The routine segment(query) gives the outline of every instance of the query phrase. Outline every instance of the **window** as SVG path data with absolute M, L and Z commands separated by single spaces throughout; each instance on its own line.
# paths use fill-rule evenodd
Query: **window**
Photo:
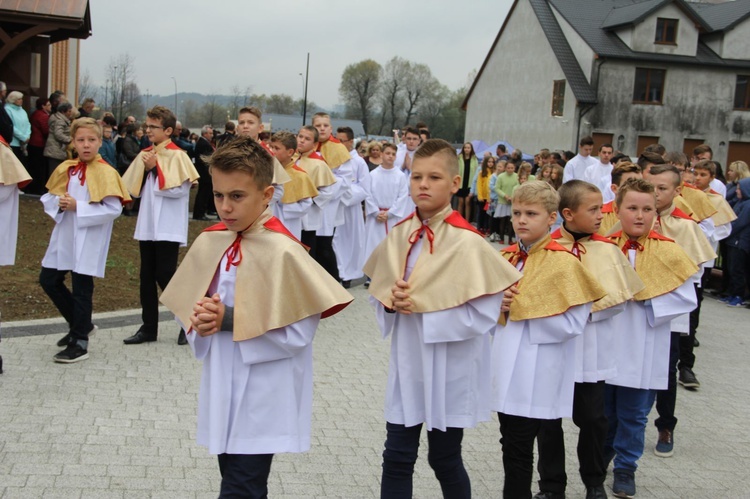
M 633 98 L 633 103 L 650 104 L 662 104 L 664 82 L 665 78 L 665 70 L 645 68 L 636 68 L 634 91 Z
M 555 80 L 553 87 L 552 108 L 551 112 L 552 116 L 563 116 L 564 108 L 564 100 L 565 94 L 566 80 Z
M 657 18 L 655 39 L 655 43 L 662 44 L 676 44 L 677 29 L 679 20 L 675 19 Z
M 736 82 L 734 104 L 734 109 L 750 110 L 750 75 L 738 75 Z

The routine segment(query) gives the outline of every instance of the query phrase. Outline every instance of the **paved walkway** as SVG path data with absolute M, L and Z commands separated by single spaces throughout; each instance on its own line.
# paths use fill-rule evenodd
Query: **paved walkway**
M 176 345 L 177 328 L 171 321 L 164 322 L 158 343 L 125 347 L 121 339 L 133 333 L 133 314 L 119 313 L 96 319 L 103 327 L 90 343 L 90 360 L 72 365 L 55 364 L 50 360 L 65 329 L 59 321 L 37 321 L 31 324 L 4 324 L 0 354 L 4 357 L 6 374 L 0 375 L 0 497 L 5 498 L 216 498 L 220 480 L 215 458 L 194 444 L 197 394 L 200 368 L 188 348 Z M 312 450 L 306 454 L 278 455 L 272 469 L 270 491 L 271 497 L 378 497 L 381 456 L 385 432 L 382 412 L 389 343 L 380 339 L 362 286 L 351 289 L 357 300 L 339 316 L 323 321 L 315 341 L 315 395 Z M 744 377 L 748 374 L 750 310 L 728 308 L 709 298 L 705 301 L 696 372 L 703 385 L 697 393 L 679 389 L 675 456 L 664 460 L 651 453 L 657 432 L 649 425 L 646 451 L 637 474 L 638 498 L 705 498 L 750 497 L 750 423 L 750 386 Z M 465 433 L 464 457 L 472 480 L 474 498 L 501 497 L 503 478 L 498 428 L 495 420 Z M 415 498 L 440 498 L 439 487 L 422 455 L 415 474 Z M 566 420 L 568 451 L 569 498 L 584 496 L 574 455 L 576 429 Z

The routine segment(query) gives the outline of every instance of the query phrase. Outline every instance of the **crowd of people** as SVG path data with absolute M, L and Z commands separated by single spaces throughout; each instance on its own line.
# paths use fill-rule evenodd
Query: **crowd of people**
M 0 133 L 0 265 L 14 264 L 20 188 L 37 194 L 55 225 L 41 268 L 39 283 L 70 327 L 53 361 L 66 364 L 87 360 L 92 333 L 93 277 L 103 278 L 114 221 L 124 210 L 137 217 L 134 237 L 139 241 L 142 326 L 122 342 L 131 345 L 157 341 L 159 300 L 174 312 L 180 327 L 178 344 L 189 344 L 203 366 L 196 440 L 219 458 L 222 497 L 265 497 L 273 454 L 309 450 L 312 413 L 312 343 L 319 320 L 340 312 L 354 299 L 345 289 L 365 281 L 382 335 L 392 340 L 386 393 L 386 436 L 381 483 L 382 497 L 410 497 L 421 428 L 427 427 L 428 459 L 446 497 L 471 497 L 470 481 L 461 457 L 463 431 L 499 413 L 505 498 L 532 497 L 533 443 L 539 444 L 539 499 L 564 498 L 566 481 L 561 419 L 571 417 L 579 428 L 578 457 L 587 499 L 604 498 L 607 469 L 612 462 L 616 497 L 634 497 L 636 465 L 645 448 L 645 429 L 652 406 L 658 411 L 656 456 L 673 455 L 678 383 L 690 390 L 698 389 L 695 351 L 703 290 L 710 285 L 714 260 L 721 254 L 725 304 L 739 308 L 746 298 L 750 242 L 750 171 L 742 160 L 728 166 L 726 182 L 708 144 L 694 149 L 692 159 L 653 143 L 634 161 L 604 143 L 595 156 L 591 137 L 581 139 L 577 154 L 542 149 L 530 162 L 502 145 L 478 159 L 471 142 L 459 148 L 434 137 L 423 123 L 403 129 L 392 141 L 358 141 L 349 127 L 332 129 L 330 115 L 318 113 L 296 132 L 265 133 L 259 108 L 245 107 L 220 135 L 207 125 L 193 137 L 167 108 L 154 106 L 140 127 L 131 116 L 118 125 L 110 114 L 93 120 L 94 101 L 85 100 L 77 113 L 61 94 L 38 103 L 28 135 L 19 109 L 22 98 L 10 92 Z M 196 187 L 192 219 L 216 221 L 195 240 L 178 269 L 178 248 L 187 244 L 191 189 Z M 47 113 L 47 140 L 34 140 L 33 131 L 43 119 Z M 502 243 L 500 253 L 486 241 Z

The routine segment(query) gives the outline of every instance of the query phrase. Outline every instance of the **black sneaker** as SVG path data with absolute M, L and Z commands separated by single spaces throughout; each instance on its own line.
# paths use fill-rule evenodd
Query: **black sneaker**
M 619 498 L 632 499 L 636 493 L 636 488 L 634 476 L 630 473 L 619 471 L 614 471 L 614 480 L 612 488 L 614 496 Z
M 72 337 L 70 333 L 68 333 L 59 340 L 56 344 L 59 347 L 64 347 L 68 345 L 69 344 Z M 88 336 L 89 338 L 95 335 L 98 330 L 98 326 L 94 325 L 91 331 L 89 331 Z
M 87 350 L 79 346 L 77 342 L 68 345 L 65 349 L 54 356 L 53 360 L 58 363 L 65 363 L 67 364 L 74 363 L 88 359 L 89 357 Z
M 682 367 L 679 372 L 678 382 L 686 388 L 692 389 L 696 389 L 700 387 L 700 383 L 697 379 L 691 368 Z
M 563 493 L 557 493 L 546 491 L 541 491 L 534 495 L 532 499 L 565 499 L 565 494 Z

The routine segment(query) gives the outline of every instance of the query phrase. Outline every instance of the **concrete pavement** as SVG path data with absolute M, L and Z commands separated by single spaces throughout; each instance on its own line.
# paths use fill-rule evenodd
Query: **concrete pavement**
M 216 459 L 194 443 L 199 367 L 188 348 L 176 345 L 177 326 L 168 320 L 162 323 L 159 342 L 135 346 L 123 346 L 122 339 L 135 331 L 133 312 L 96 316 L 100 331 L 90 342 L 90 360 L 71 365 L 54 364 L 51 357 L 60 349 L 54 344 L 66 331 L 60 320 L 3 325 L 0 352 L 4 359 L 6 373 L 0 376 L 0 495 L 1 499 L 32 498 L 216 498 L 220 481 Z M 382 410 L 390 344 L 380 338 L 362 286 L 351 289 L 357 300 L 341 314 L 321 322 L 315 341 L 315 377 L 313 439 L 311 452 L 276 456 L 269 486 L 271 497 L 377 497 L 385 427 Z M 703 498 L 750 497 L 750 423 L 750 386 L 743 376 L 750 374 L 749 309 L 731 309 L 709 298 L 705 299 L 695 371 L 703 386 L 694 393 L 678 388 L 678 424 L 675 434 L 675 456 L 664 460 L 652 454 L 656 430 L 649 424 L 646 450 L 637 473 L 638 498 Z M 501 497 L 503 478 L 497 419 L 465 432 L 464 457 L 471 478 L 474 498 Z M 566 420 L 568 498 L 583 497 L 575 455 L 576 428 Z M 441 497 L 439 486 L 426 462 L 426 439 L 415 474 L 415 498 Z

